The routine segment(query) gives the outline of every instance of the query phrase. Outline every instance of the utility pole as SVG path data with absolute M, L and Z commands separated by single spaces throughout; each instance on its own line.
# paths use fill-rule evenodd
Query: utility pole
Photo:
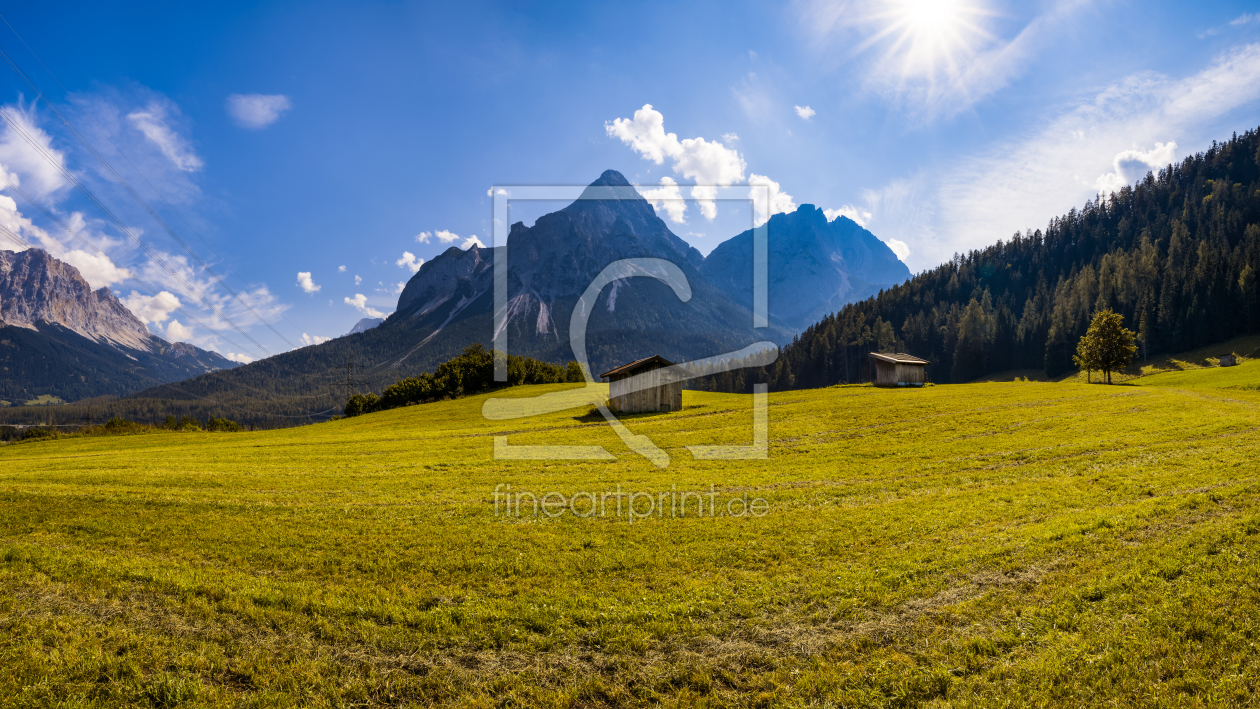
M 345 401 L 348 401 L 352 395 L 355 387 L 354 372 L 356 365 L 351 356 L 343 366 L 346 372 L 346 376 L 344 384 L 345 388 Z

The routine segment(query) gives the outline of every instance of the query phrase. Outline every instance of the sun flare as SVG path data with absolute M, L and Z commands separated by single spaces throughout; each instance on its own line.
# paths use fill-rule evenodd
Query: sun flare
M 943 72 L 950 76 L 957 75 L 962 59 L 976 52 L 980 45 L 991 36 L 978 23 L 989 14 L 982 6 L 969 0 L 890 0 L 873 17 L 882 27 L 866 44 L 888 43 L 888 58 L 899 60 L 903 79 L 918 76 L 931 79 Z

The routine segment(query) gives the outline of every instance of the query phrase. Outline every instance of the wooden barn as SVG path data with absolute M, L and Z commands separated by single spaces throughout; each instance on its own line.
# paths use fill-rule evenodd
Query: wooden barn
M 926 375 L 925 368 L 930 362 L 905 353 L 884 354 L 871 352 L 869 356 L 874 369 L 872 379 L 873 383 L 877 386 L 892 387 L 922 387 L 926 382 Z
M 1230 354 L 1219 355 L 1219 366 L 1224 367 L 1235 366 L 1237 363 L 1235 354 Z
M 626 413 L 679 411 L 682 407 L 682 382 L 684 377 L 675 364 L 657 354 L 618 367 L 602 374 L 601 378 L 609 382 L 609 408 L 616 412 Z

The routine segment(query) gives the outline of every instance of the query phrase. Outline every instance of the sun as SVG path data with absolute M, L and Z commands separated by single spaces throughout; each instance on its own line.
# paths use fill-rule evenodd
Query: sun
M 965 58 L 973 54 L 991 37 L 980 24 L 990 13 L 977 2 L 969 0 L 887 0 L 870 18 L 881 28 L 863 43 L 863 49 L 878 44 L 887 44 L 886 58 L 899 62 L 903 79 L 922 78 L 933 80 L 940 74 L 956 76 Z

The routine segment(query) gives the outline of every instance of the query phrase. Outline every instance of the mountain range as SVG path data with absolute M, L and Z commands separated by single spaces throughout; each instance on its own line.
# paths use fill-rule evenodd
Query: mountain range
M 743 233 L 717 247 L 707 258 L 672 232 L 651 206 L 620 173 L 609 169 L 590 186 L 623 191 L 617 200 L 579 199 L 563 209 L 538 218 L 533 225 L 511 224 L 507 248 L 452 248 L 426 262 L 402 289 L 395 312 L 381 324 L 361 320 L 348 335 L 229 370 L 226 365 L 207 367 L 177 387 L 163 386 L 176 378 L 163 379 L 133 398 L 198 400 L 208 406 L 268 399 L 268 414 L 288 416 L 337 407 L 345 396 L 347 369 L 357 389 L 377 391 L 400 378 L 428 371 L 474 342 L 493 344 L 493 263 L 501 254 L 508 259 L 507 339 L 509 352 L 555 362 L 570 361 L 569 318 L 583 291 L 603 268 L 618 259 L 650 257 L 675 263 L 687 279 L 693 297 L 682 303 L 668 284 L 649 278 L 625 278 L 606 286 L 595 303 L 587 328 L 587 350 L 595 373 L 655 353 L 677 361 L 728 353 L 763 339 L 785 344 L 816 317 L 910 277 L 909 271 L 883 243 L 846 217 L 830 221 L 810 204 L 769 221 L 770 326 L 754 330 L 751 311 L 752 232 Z M 116 314 L 120 334 L 112 339 L 98 332 L 102 346 L 137 348 L 153 339 L 135 319 Z M 94 296 L 130 315 L 107 290 Z
M 18 404 L 42 396 L 70 400 L 106 395 L 120 396 L 158 384 L 177 381 L 209 372 L 237 367 L 236 362 L 186 343 L 171 343 L 157 337 L 107 288 L 93 290 L 76 268 L 35 247 L 21 252 L 0 251 L 0 373 L 0 400 Z
M 805 203 L 794 212 L 772 215 L 768 223 L 768 311 L 794 330 L 801 331 L 849 303 L 865 299 L 910 278 L 911 273 L 887 245 L 848 217 L 840 216 L 829 222 L 821 209 Z M 699 269 L 703 276 L 746 308 L 752 307 L 752 229 L 721 243 L 704 260 Z

